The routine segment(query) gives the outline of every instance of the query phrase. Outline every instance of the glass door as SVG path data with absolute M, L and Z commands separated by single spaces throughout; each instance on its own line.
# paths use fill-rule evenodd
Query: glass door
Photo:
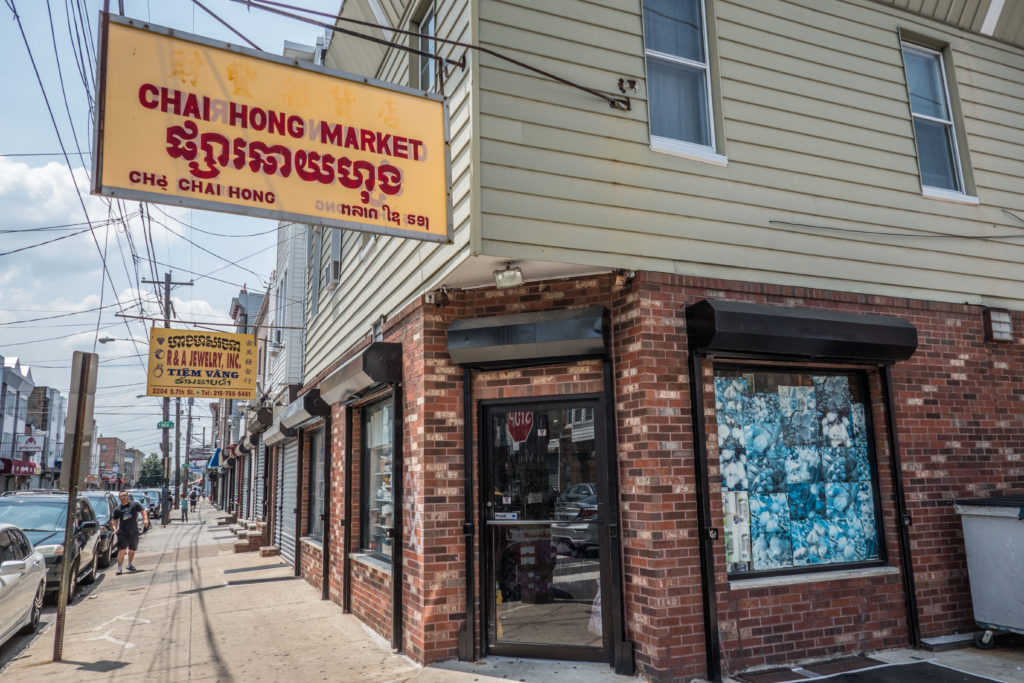
M 482 503 L 485 526 L 485 588 L 488 650 L 493 654 L 602 661 L 610 661 L 609 614 L 602 606 L 602 586 L 607 587 L 606 496 L 611 495 L 601 474 L 606 456 L 603 421 L 597 400 L 558 404 L 521 404 L 517 406 L 490 406 L 485 409 L 484 488 Z

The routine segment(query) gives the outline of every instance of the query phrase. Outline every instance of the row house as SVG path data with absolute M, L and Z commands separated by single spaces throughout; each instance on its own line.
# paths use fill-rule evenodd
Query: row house
M 28 420 L 29 399 L 35 386 L 30 367 L 21 364 L 17 357 L 0 357 L 0 490 L 14 490 L 31 487 L 38 483 L 42 469 L 38 462 L 37 441 Z
M 450 161 L 451 241 L 438 244 L 348 230 L 281 224 L 275 280 L 268 295 L 265 394 L 260 422 L 267 538 L 309 583 L 419 663 L 500 655 L 595 661 L 657 681 L 707 677 L 925 642 L 974 629 L 966 562 L 954 500 L 1024 492 L 1024 241 L 1024 21 L 1019 4 L 981 1 L 923 3 L 897 0 L 614 0 L 558 6 L 536 0 L 346 0 L 339 16 L 380 25 L 359 28 L 380 41 L 332 40 L 323 65 L 445 101 L 448 123 Z
M 39 450 L 32 454 L 42 469 L 34 488 L 56 488 L 59 484 L 60 469 L 64 448 L 65 420 L 67 409 L 67 398 L 62 396 L 59 390 L 52 387 L 38 386 L 31 391 L 26 419 L 31 426 Z
M 215 484 L 218 506 L 233 514 L 238 514 L 250 488 L 241 486 L 247 475 L 246 469 L 250 460 L 244 457 L 250 452 L 244 441 L 246 430 L 245 420 L 249 402 L 237 399 L 219 399 L 215 416 L 215 431 L 214 442 L 221 450 L 216 456 L 216 463 L 211 459 L 210 466 L 216 465 L 217 480 Z M 237 296 L 232 298 L 228 312 L 235 325 L 234 332 L 238 334 L 254 334 L 256 318 L 265 297 L 263 293 L 250 292 L 244 286 Z

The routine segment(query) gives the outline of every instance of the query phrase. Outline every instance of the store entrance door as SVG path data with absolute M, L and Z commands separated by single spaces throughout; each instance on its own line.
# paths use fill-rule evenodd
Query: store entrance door
M 485 649 L 497 655 L 612 662 L 611 606 L 620 605 L 619 588 L 610 578 L 609 530 L 617 528 L 616 520 L 609 519 L 609 497 L 617 494 L 607 484 L 608 451 L 600 401 L 596 398 L 565 402 L 487 405 L 483 414 L 483 491 L 481 499 L 485 529 L 484 542 Z

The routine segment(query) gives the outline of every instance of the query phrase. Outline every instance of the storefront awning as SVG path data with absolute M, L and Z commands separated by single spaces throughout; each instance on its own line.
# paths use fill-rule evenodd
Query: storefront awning
M 280 417 L 280 424 L 284 427 L 293 429 L 306 422 L 316 418 L 330 415 L 330 406 L 321 399 L 319 390 L 313 389 L 294 400 L 285 408 Z
M 36 473 L 37 465 L 31 462 L 11 459 L 7 458 L 0 458 L 0 475 L 28 476 Z
M 295 430 L 283 427 L 280 422 L 276 422 L 268 429 L 264 432 L 262 436 L 264 443 L 267 447 L 272 447 L 280 443 L 296 436 Z
M 242 455 L 249 455 L 252 451 L 251 447 L 247 438 L 243 438 L 235 445 L 237 454 Z
M 208 462 L 207 469 L 211 469 L 219 467 L 221 450 L 220 448 L 216 448 L 213 455 Z
M 587 357 L 601 357 L 607 354 L 607 325 L 604 308 L 599 306 L 455 320 L 448 330 L 448 350 L 453 362 L 458 365 L 499 367 L 505 365 L 522 365 L 528 361 L 540 361 Z
M 375 385 L 400 382 L 402 378 L 402 347 L 400 343 L 374 342 L 356 356 L 352 358 L 320 382 L 320 397 L 329 405 L 350 399 L 366 389 Z
M 272 411 L 268 408 L 263 407 L 251 412 L 246 422 L 246 429 L 251 434 L 257 434 L 264 431 L 272 425 L 273 421 Z
M 869 314 L 858 314 L 730 301 L 714 301 L 704 300 L 686 307 L 687 332 L 691 351 L 702 354 L 861 362 L 892 363 L 909 359 L 917 348 L 917 330 L 912 324 L 902 318 Z

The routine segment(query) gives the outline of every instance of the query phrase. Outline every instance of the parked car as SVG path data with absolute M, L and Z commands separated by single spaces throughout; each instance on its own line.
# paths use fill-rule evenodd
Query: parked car
M 161 508 L 160 503 L 163 498 L 163 493 L 161 489 L 145 489 L 144 491 L 151 501 L 150 512 L 151 516 L 161 514 Z
M 597 552 L 599 544 L 599 532 L 597 498 L 596 494 L 571 502 L 558 505 L 555 511 L 555 518 L 560 522 L 551 525 L 552 538 L 559 547 L 559 551 L 585 557 Z
M 597 492 L 595 483 L 580 483 L 571 486 L 557 497 L 556 503 L 556 507 L 558 506 L 576 502 L 587 497 L 596 495 Z
M 75 505 L 71 549 L 65 549 L 63 542 L 68 505 L 67 494 L 56 491 L 46 494 L 38 493 L 0 497 L 0 522 L 6 522 L 19 526 L 35 549 L 45 558 L 47 581 L 45 590 L 47 597 L 54 598 L 59 591 L 63 562 L 70 560 L 72 580 L 69 597 L 73 599 L 81 585 L 91 583 L 95 580 L 97 572 L 99 533 L 99 523 L 88 500 L 80 495 Z
M 119 505 L 119 501 L 112 492 L 103 490 L 88 490 L 81 493 L 88 500 L 95 514 L 99 527 L 99 539 L 97 551 L 99 555 L 97 563 L 100 568 L 106 568 L 110 566 L 113 559 L 116 539 L 113 524 L 114 512 Z
M 43 601 L 46 590 L 46 564 L 42 554 L 35 550 L 25 534 L 16 525 L 0 522 L 0 645 L 16 633 L 33 633 L 38 626 Z

